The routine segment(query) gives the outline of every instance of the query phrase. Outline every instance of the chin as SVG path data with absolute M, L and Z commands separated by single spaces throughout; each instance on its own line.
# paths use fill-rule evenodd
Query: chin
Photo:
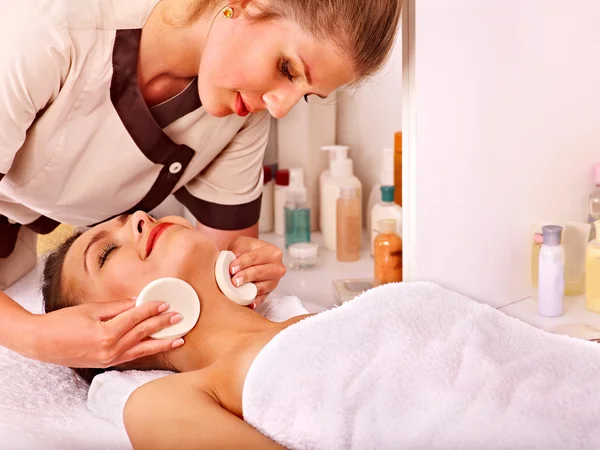
M 217 118 L 222 118 L 233 114 L 233 113 L 230 108 L 224 107 L 211 107 L 211 105 L 205 105 L 203 104 L 205 111 L 210 115 Z

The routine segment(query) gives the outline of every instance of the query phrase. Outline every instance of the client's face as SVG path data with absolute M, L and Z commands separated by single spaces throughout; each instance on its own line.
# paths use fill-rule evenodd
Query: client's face
M 82 303 L 108 301 L 136 297 L 145 285 L 158 278 L 167 277 L 176 277 L 194 284 L 203 274 L 213 276 L 213 267 L 218 254 L 218 248 L 207 238 L 183 218 L 172 216 L 157 221 L 143 212 L 137 212 L 129 216 L 125 215 L 97 226 L 85 232 L 76 240 L 67 253 L 63 270 L 63 286 L 72 291 Z

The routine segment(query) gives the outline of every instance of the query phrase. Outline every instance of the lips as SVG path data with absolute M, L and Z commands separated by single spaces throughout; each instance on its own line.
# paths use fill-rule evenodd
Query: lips
M 158 239 L 163 232 L 173 224 L 169 223 L 160 223 L 153 228 L 149 233 L 146 245 L 146 257 L 147 259 L 150 255 Z
M 249 114 L 250 112 L 247 106 L 243 100 L 241 95 L 238 91 L 236 94 L 236 103 L 235 107 L 237 115 L 243 117 Z

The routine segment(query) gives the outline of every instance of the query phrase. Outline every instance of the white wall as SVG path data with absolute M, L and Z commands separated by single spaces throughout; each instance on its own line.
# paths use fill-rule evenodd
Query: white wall
M 366 204 L 372 186 L 379 182 L 381 155 L 384 147 L 394 147 L 394 133 L 402 129 L 402 48 L 400 36 L 398 37 L 394 50 L 386 64 L 381 71 L 358 88 L 343 90 L 338 93 L 337 142 L 350 146 L 350 156 L 354 160 L 355 174 L 363 182 L 364 190 L 364 203 Z
M 405 25 L 405 79 L 405 106 L 404 139 L 405 177 L 409 179 L 404 191 L 405 223 L 405 266 L 408 279 L 436 281 L 482 301 L 499 306 L 530 295 L 529 279 L 530 223 L 541 219 L 585 221 L 586 197 L 591 188 L 591 168 L 600 158 L 600 3 L 596 0 L 561 1 L 555 0 L 510 0 L 499 2 L 476 0 L 415 0 L 405 0 L 409 25 Z

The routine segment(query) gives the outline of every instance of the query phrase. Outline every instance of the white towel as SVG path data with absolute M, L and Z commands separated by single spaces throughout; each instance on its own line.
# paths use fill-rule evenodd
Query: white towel
M 95 377 L 90 387 L 87 404 L 90 411 L 100 418 L 108 421 L 124 430 L 123 417 L 123 411 L 126 401 L 136 388 L 148 382 L 173 373 L 168 371 L 129 371 L 121 372 L 114 371 L 101 374 Z M 257 312 L 270 320 L 277 322 L 284 321 L 295 316 L 308 314 L 297 297 L 283 297 L 276 295 L 272 295 L 257 308 Z
M 462 449 L 600 449 L 600 347 L 596 344 L 541 331 L 489 307 L 430 283 L 399 283 L 376 288 L 337 308 L 303 320 L 280 333 L 261 352 L 251 367 L 243 391 L 244 419 L 270 438 L 291 449 L 387 449 L 418 448 L 431 450 Z
M 113 450 L 130 448 L 129 440 L 123 430 L 94 416 L 86 407 L 87 386 L 69 369 L 27 359 L 0 346 L 0 447 L 4 450 L 46 449 L 50 450 L 83 449 Z M 42 311 L 41 300 L 39 293 L 39 270 L 34 270 L 5 292 L 32 312 L 38 313 Z

